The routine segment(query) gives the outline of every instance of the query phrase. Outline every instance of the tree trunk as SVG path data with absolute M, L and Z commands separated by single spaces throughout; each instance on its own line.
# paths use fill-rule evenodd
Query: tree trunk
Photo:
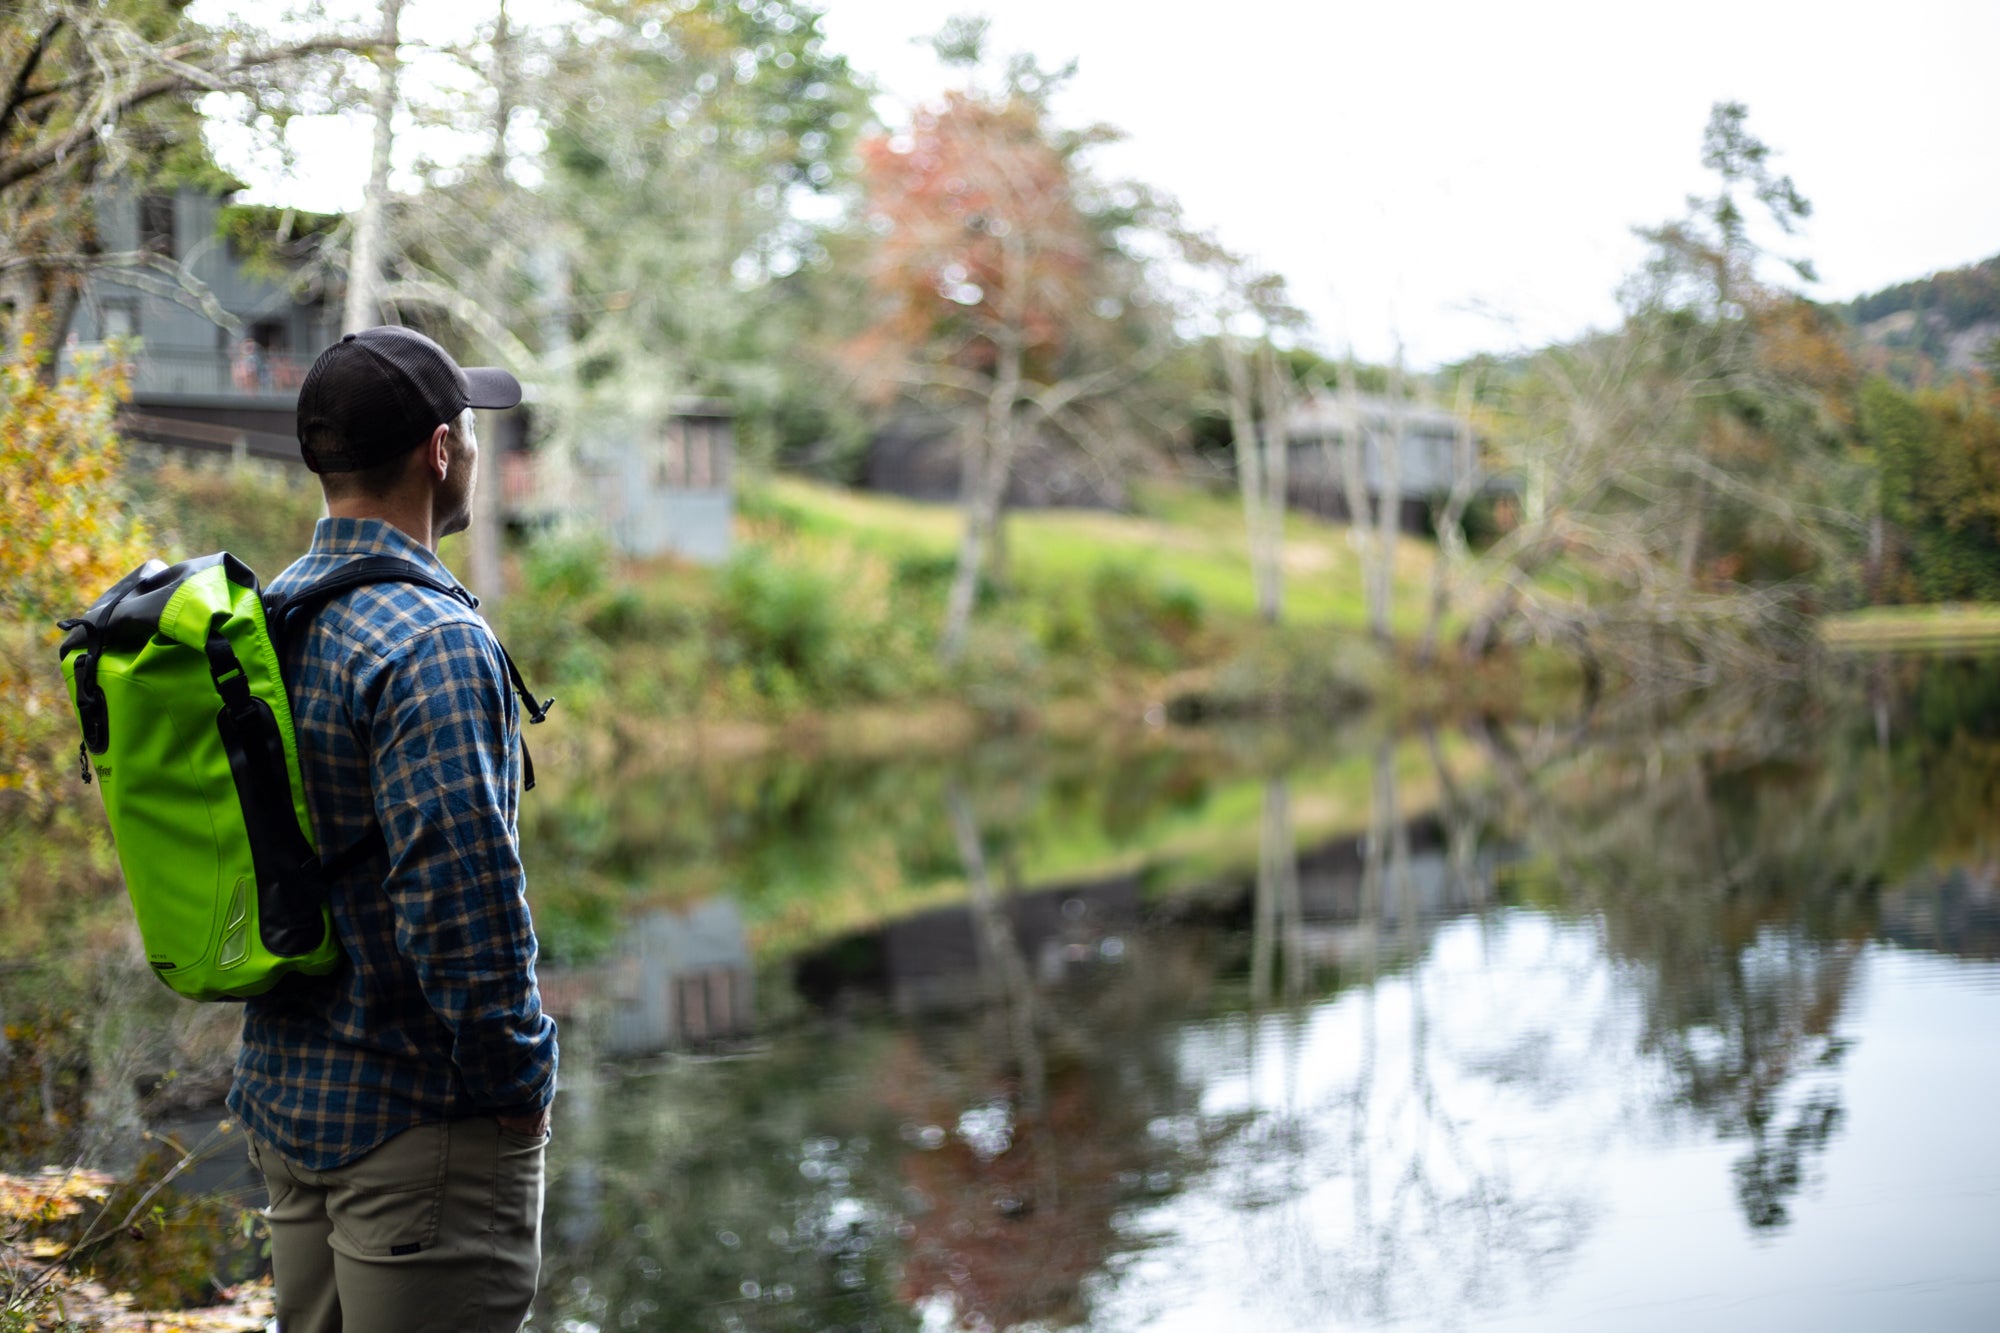
M 82 279 L 77 275 L 66 272 L 47 272 L 44 281 L 39 283 L 41 307 L 46 313 L 45 346 L 50 354 L 37 373 L 50 387 L 57 383 L 63 370 L 62 350 L 66 333 L 80 302 Z
M 481 412 L 480 436 L 483 446 L 469 535 L 469 576 L 482 601 L 484 614 L 490 621 L 505 597 L 503 549 L 505 511 L 503 418 L 496 412 Z M 492 79 L 496 101 L 487 168 L 496 199 L 505 190 L 506 134 L 514 99 L 513 44 L 505 0 L 499 0 L 493 39 Z M 489 292 L 499 290 L 497 253 L 489 258 L 486 287 Z
M 1501 625 L 1512 613 L 1518 597 L 1518 590 L 1510 581 L 1497 591 L 1468 626 L 1461 641 L 1461 655 L 1467 663 L 1476 663 L 1490 656 L 1499 643 Z
M 948 664 L 956 661 L 962 653 L 977 593 L 979 574 L 984 557 L 983 491 L 989 446 L 980 427 L 969 421 L 961 424 L 961 459 L 960 500 L 963 524 L 952 584 L 949 590 L 939 648 L 940 658 Z
M 1441 510 L 1434 511 L 1433 523 L 1437 544 L 1437 556 L 1434 562 L 1430 607 L 1419 653 L 1419 662 L 1428 666 L 1436 660 L 1443 619 L 1449 605 L 1451 576 L 1456 566 L 1462 561 L 1466 548 L 1463 526 L 1464 515 L 1477 486 L 1477 446 L 1471 425 L 1472 382 L 1468 375 L 1460 378 L 1456 409 L 1456 445 L 1451 489 Z
M 1363 421 L 1351 355 L 1340 366 L 1340 393 L 1342 404 L 1342 479 L 1349 512 L 1350 540 L 1360 560 L 1362 585 L 1367 602 L 1371 632 L 1386 638 L 1387 630 L 1386 608 L 1378 604 L 1379 570 L 1386 557 L 1378 539 L 1375 501 L 1371 501 L 1366 474 L 1366 450 L 1369 433 Z
M 1046 1076 L 1039 1038 L 1038 998 L 1010 918 L 995 895 L 981 837 L 969 799 L 961 785 L 954 783 L 947 791 L 946 802 L 968 889 L 968 906 L 979 956 L 993 971 L 993 980 L 1003 1007 L 1010 1045 L 1020 1074 L 1023 1105 L 1038 1122 L 1046 1104 Z
M 1250 999 L 1253 1010 L 1261 1010 L 1272 997 L 1279 924 L 1278 910 L 1279 896 L 1272 835 L 1273 788 L 1281 779 L 1272 779 L 1266 783 L 1263 819 L 1260 828 L 1258 871 L 1254 886 Z
M 469 574 L 472 587 L 482 601 L 482 613 L 490 622 L 505 596 L 502 551 L 505 495 L 502 440 L 502 415 L 496 411 L 480 411 L 477 430 L 481 444 L 468 539 Z
M 1022 382 L 1022 352 L 1017 339 L 1003 341 L 996 373 L 976 435 L 962 442 L 965 459 L 961 485 L 965 524 L 940 643 L 940 658 L 948 664 L 956 662 L 963 653 L 991 534 L 1009 480 L 1020 428 L 1016 410 Z
M 393 119 L 398 97 L 399 19 L 404 0 L 383 0 L 381 50 L 378 54 L 378 84 L 371 101 L 374 125 L 370 173 L 362 205 L 355 219 L 342 328 L 350 332 L 370 327 L 379 321 L 384 246 L 382 241 L 392 149 L 394 140 Z
M 1271 610 L 1268 619 L 1275 624 L 1282 616 L 1283 570 L 1289 497 L 1289 395 L 1277 361 L 1276 351 L 1267 336 L 1261 348 L 1262 373 L 1260 379 L 1263 418 L 1265 423 L 1263 480 L 1265 488 L 1262 507 L 1265 524 L 1266 555 L 1271 583 Z
M 1011 548 L 1008 529 L 1009 507 L 1007 500 L 1007 484 L 1004 480 L 987 533 L 989 551 L 987 561 L 991 585 L 1003 597 L 1012 585 Z
M 1399 538 L 1402 491 L 1402 459 L 1406 428 L 1406 414 L 1403 399 L 1404 386 L 1403 355 L 1399 342 L 1393 367 L 1389 394 L 1391 421 L 1381 459 L 1381 492 L 1377 498 L 1377 515 L 1380 546 L 1374 571 L 1375 585 L 1371 592 L 1369 610 L 1371 631 L 1377 640 L 1386 645 L 1392 640 L 1391 619 L 1393 592 L 1394 560 Z
M 1250 369 L 1238 338 L 1225 332 L 1220 341 L 1228 392 L 1230 425 L 1258 613 L 1268 623 L 1276 623 L 1281 616 L 1282 572 L 1272 551 L 1267 503 L 1268 493 L 1256 420 Z
M 506 135 L 516 97 L 513 42 L 506 0 L 499 0 L 492 43 L 493 57 L 492 81 L 495 93 L 495 113 L 488 165 L 496 190 L 503 186 L 507 159 Z

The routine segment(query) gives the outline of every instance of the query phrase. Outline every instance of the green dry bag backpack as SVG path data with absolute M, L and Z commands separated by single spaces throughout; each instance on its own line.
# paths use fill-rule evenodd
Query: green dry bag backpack
M 153 559 L 118 582 L 78 618 L 63 621 L 62 667 L 84 734 L 79 753 L 83 781 L 97 779 L 150 966 L 171 989 L 194 1000 L 234 1000 L 266 992 L 291 973 L 322 975 L 335 970 L 341 957 L 326 904 L 330 879 L 381 843 L 379 833 L 325 861 L 315 846 L 278 647 L 289 622 L 304 623 L 331 595 L 369 582 L 415 582 L 475 604 L 469 594 L 406 562 L 382 556 L 360 560 L 268 607 L 254 572 L 225 552 L 169 566 Z M 506 663 L 534 722 L 546 713 Z

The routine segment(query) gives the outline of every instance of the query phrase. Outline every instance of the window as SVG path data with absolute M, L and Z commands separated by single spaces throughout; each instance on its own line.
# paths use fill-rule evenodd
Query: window
M 733 435 L 729 418 L 689 414 L 670 416 L 662 431 L 659 450 L 655 457 L 654 480 L 656 487 L 675 490 L 713 490 L 728 487 L 732 463 Z
M 140 197 L 138 209 L 138 242 L 139 249 L 173 259 L 177 252 L 175 228 L 175 198 L 170 195 L 149 195 Z
M 140 333 L 137 307 L 134 302 L 121 300 L 105 301 L 101 308 L 101 337 L 106 340 L 117 339 L 135 339 Z

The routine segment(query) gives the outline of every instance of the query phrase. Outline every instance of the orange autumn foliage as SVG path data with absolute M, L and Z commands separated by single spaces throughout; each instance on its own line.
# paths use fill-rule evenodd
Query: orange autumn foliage
M 936 357 L 976 373 L 990 370 L 1001 337 L 1018 341 L 1033 379 L 1049 375 L 1065 350 L 1066 334 L 1087 302 L 1098 247 L 1072 193 L 1072 165 L 1051 140 L 1040 106 L 1021 97 L 995 101 L 957 91 L 916 114 L 907 135 L 872 139 L 861 147 L 869 217 L 880 239 L 871 253 L 868 274 L 879 316 L 862 341 L 862 357 Z

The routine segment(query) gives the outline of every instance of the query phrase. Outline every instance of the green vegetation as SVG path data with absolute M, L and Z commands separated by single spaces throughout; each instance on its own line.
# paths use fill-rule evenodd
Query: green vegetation
M 1878 467 L 1881 515 L 1892 528 L 1875 577 L 1877 600 L 1899 602 L 2000 601 L 2000 401 L 1967 383 L 1909 393 L 1878 377 L 1862 388 L 1860 426 Z
M 1277 691 L 1297 700 L 1309 685 L 1343 701 L 1387 686 L 1381 659 L 1347 644 L 1366 616 L 1359 575 L 1339 526 L 1296 517 L 1286 558 L 1293 571 L 1293 619 L 1283 632 L 1259 624 L 1235 509 L 1221 498 L 1180 491 L 1159 491 L 1132 516 L 1087 510 L 1013 514 L 1007 522 L 1005 570 L 985 580 L 970 649 L 960 663 L 941 665 L 938 647 L 958 520 L 952 510 L 775 477 L 748 486 L 742 495 L 739 553 L 718 571 L 621 561 L 593 537 L 545 537 L 521 551 L 517 589 L 500 610 L 503 631 L 525 670 L 587 711 L 611 711 L 628 734 L 649 734 L 687 724 L 795 722 L 858 707 L 920 703 L 1013 723 L 1076 704 L 1133 717 L 1183 691 L 1231 690 L 1246 706 Z M 1402 543 L 1396 562 L 1410 629 L 1431 572 L 1432 548 L 1413 538 Z M 1294 689 L 1271 686 L 1273 659 Z
M 531 863 L 553 957 L 583 957 L 603 945 L 655 866 L 676 864 L 675 896 L 732 890 L 771 920 L 775 938 L 801 939 L 796 920 L 857 920 L 855 893 L 884 911 L 932 892 L 959 893 L 957 860 L 939 811 L 949 759 L 982 733 L 1027 727 L 1117 750 L 1146 745 L 1178 698 L 1200 699 L 1199 713 L 1353 709 L 1364 693 L 1391 687 L 1387 659 L 1360 636 L 1364 601 L 1340 528 L 1303 518 L 1293 523 L 1294 621 L 1276 630 L 1259 623 L 1232 504 L 1186 491 L 1149 492 L 1138 515 L 1061 511 L 1013 516 L 1004 583 L 988 581 L 970 650 L 957 666 L 943 667 L 936 652 L 955 518 L 946 510 L 779 478 L 745 491 L 738 555 L 720 569 L 621 561 L 592 537 L 543 537 L 517 551 L 500 627 L 531 680 L 563 701 L 554 723 L 533 736 L 547 788 L 525 806 Z M 49 953 L 71 938 L 112 936 L 124 910 L 115 863 L 94 797 L 74 779 L 74 723 L 56 687 L 16 734 L 28 798 L 0 810 L 0 851 L 12 868 L 0 906 L 10 944 L 20 955 Z M 837 765 L 883 754 L 939 756 L 918 792 L 859 782 L 865 805 L 800 862 L 766 866 L 759 847 L 801 845 L 787 821 L 781 838 L 743 830 L 741 778 L 696 797 L 662 774 L 662 762 L 800 749 L 801 744 Z M 223 547 L 243 553 L 268 580 L 305 546 L 318 506 L 313 487 L 271 475 L 166 465 L 132 475 L 129 493 L 167 560 Z M 1033 878 L 1102 872 L 1157 859 L 1239 857 L 1228 806 L 1199 816 L 1185 842 L 1166 824 L 1141 835 L 1113 812 L 1095 824 L 1060 800 L 1056 808 L 1087 822 L 1034 832 L 1020 867 Z M 622 833 L 600 790 L 605 765 L 633 776 L 645 803 Z M 1198 788 L 1242 763 L 1163 759 L 1166 782 Z M 905 816 L 929 822 L 886 861 L 868 859 L 869 839 Z M 797 815 L 826 773 L 818 768 L 759 797 Z M 35 631 L 17 625 L 19 670 L 54 678 L 53 660 Z M 1428 545 L 1405 541 L 1399 576 L 1413 591 L 1430 578 Z M 983 793 L 1012 780 L 987 772 L 973 785 Z

